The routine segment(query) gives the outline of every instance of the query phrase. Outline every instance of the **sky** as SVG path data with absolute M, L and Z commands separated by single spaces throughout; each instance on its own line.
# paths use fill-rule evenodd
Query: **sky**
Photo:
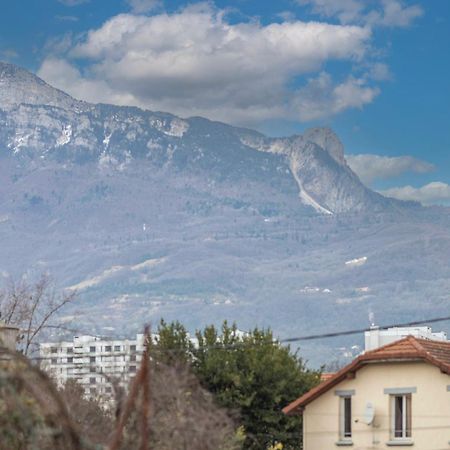
M 0 17 L 0 60 L 12 62 L 33 71 L 49 83 L 82 100 L 127 105 L 174 113 L 183 117 L 200 116 L 258 130 L 272 136 L 292 135 L 314 126 L 330 126 L 343 141 L 348 163 L 368 186 L 394 197 L 420 201 L 425 204 L 450 204 L 450 0 L 218 0 L 206 2 L 175 0 L 4 0 Z

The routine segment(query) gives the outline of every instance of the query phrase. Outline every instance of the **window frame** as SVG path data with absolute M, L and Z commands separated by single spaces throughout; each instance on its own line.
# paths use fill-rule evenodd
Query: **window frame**
M 352 398 L 355 394 L 355 390 L 336 390 L 335 395 L 339 397 L 338 410 L 338 440 L 335 445 L 353 445 L 353 430 L 352 419 L 353 415 L 352 410 L 353 409 Z
M 353 434 L 352 425 L 352 395 L 341 395 L 339 398 L 339 441 L 345 442 L 346 441 L 352 441 Z
M 390 397 L 390 438 L 393 441 L 412 441 L 412 397 L 411 393 L 398 393 L 396 394 L 391 394 Z M 401 399 L 401 429 L 397 429 L 398 421 L 398 399 Z

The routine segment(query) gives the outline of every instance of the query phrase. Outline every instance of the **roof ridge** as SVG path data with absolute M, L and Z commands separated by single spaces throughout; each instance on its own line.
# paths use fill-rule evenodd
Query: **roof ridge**
M 410 337 L 414 338 L 413 336 L 409 335 L 407 336 L 389 343 L 375 349 L 364 352 L 363 355 L 372 354 L 378 353 L 383 351 L 392 347 L 398 346 L 401 343 L 403 343 L 407 341 L 409 342 Z
M 427 354 L 428 353 L 424 347 L 423 347 L 418 339 L 412 335 L 408 335 L 406 338 L 417 350 L 423 352 L 424 350 Z

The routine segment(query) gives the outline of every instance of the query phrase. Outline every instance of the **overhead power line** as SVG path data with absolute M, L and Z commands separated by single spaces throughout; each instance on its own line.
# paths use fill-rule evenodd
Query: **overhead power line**
M 361 334 L 372 329 L 370 327 L 327 333 L 315 334 L 279 339 L 274 341 L 274 343 L 286 344 L 298 342 L 311 341 L 321 339 Z M 431 319 L 406 322 L 377 326 L 377 329 L 382 330 L 392 328 L 401 328 L 412 327 L 420 325 L 426 325 L 441 322 L 450 321 L 450 316 L 445 316 L 443 317 L 431 318 Z M 211 350 L 215 349 L 230 350 L 252 346 L 259 346 L 261 342 L 246 342 L 240 341 L 235 343 L 225 344 L 218 343 L 213 345 L 209 345 L 200 346 L 197 350 Z M 182 352 L 184 349 L 172 348 L 174 349 L 166 348 L 163 349 L 156 347 L 152 351 L 167 353 L 175 353 Z M 32 360 L 42 360 L 51 359 L 51 357 L 44 357 L 33 357 Z M 120 356 L 123 354 L 115 354 L 112 356 Z
M 360 334 L 370 330 L 372 328 L 364 328 L 362 329 L 357 329 L 327 333 L 320 334 L 308 335 L 297 337 L 287 338 L 279 340 L 280 343 L 289 343 L 321 339 L 334 337 L 345 336 L 349 335 Z M 423 325 L 440 322 L 450 321 L 450 316 L 441 317 L 424 320 L 393 324 L 381 326 L 376 327 L 381 330 L 391 328 L 398 328 L 411 327 L 419 325 Z

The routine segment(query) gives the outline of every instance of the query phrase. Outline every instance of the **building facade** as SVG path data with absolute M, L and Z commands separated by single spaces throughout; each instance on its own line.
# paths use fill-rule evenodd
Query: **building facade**
M 326 450 L 348 446 L 357 449 L 386 449 L 392 447 L 414 447 L 421 450 L 432 450 L 449 448 L 450 442 L 450 342 L 421 339 L 411 336 L 368 352 L 361 355 L 350 364 L 286 407 L 284 413 L 292 415 L 297 414 L 303 416 L 303 450 Z
M 128 340 L 106 339 L 87 335 L 74 337 L 73 341 L 67 341 L 56 343 L 41 343 L 39 352 L 41 368 L 50 374 L 60 386 L 69 380 L 74 379 L 83 386 L 86 396 L 111 399 L 113 395 L 113 382 L 126 389 L 137 372 L 144 350 L 145 338 L 143 334 L 137 334 L 135 339 Z
M 369 330 L 364 333 L 365 341 L 365 351 L 370 351 L 399 340 L 408 336 L 413 336 L 417 338 L 432 340 L 443 341 L 447 341 L 447 336 L 445 332 L 433 332 L 430 327 L 394 327 L 385 329 L 381 329 L 376 326 L 372 326 Z

